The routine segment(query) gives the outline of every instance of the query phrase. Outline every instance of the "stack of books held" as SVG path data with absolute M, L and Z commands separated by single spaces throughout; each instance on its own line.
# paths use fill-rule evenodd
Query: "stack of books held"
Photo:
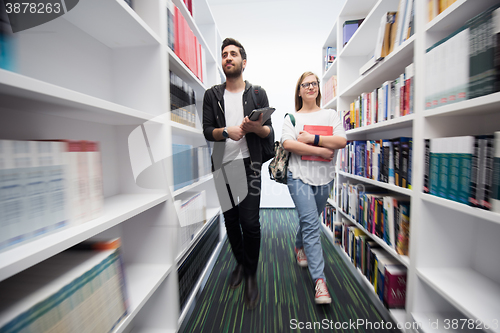
M 0 304 L 0 332 L 111 332 L 127 314 L 128 308 L 128 302 L 125 279 L 119 248 L 120 243 L 119 239 L 109 241 L 95 242 L 86 242 L 78 245 L 48 259 L 0 283 L 0 293 L 2 297 Z
M 0 209 L 2 222 L 0 226 L 0 250 L 6 249 L 65 226 L 81 224 L 96 218 L 102 214 L 103 202 L 101 155 L 98 142 L 61 140 L 57 141 L 30 141 L 0 140 Z
M 425 139 L 424 193 L 427 193 L 482 209 L 495 211 L 500 213 L 500 131 L 492 135 L 450 137 L 429 139 Z

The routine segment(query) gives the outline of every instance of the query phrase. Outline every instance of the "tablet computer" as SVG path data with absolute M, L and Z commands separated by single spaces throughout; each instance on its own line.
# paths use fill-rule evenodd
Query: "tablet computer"
M 275 108 L 271 107 L 266 107 L 264 108 L 256 109 L 251 112 L 249 116 L 248 116 L 250 120 L 255 121 L 259 119 L 260 114 L 263 114 L 262 120 L 262 124 L 263 123 L 269 119 L 271 115 L 275 110 Z

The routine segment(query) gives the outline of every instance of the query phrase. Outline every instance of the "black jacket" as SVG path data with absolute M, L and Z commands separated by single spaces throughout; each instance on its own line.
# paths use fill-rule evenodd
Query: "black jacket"
M 226 83 L 216 85 L 206 91 L 204 95 L 203 106 L 203 130 L 206 140 L 211 141 L 215 141 L 213 134 L 213 129 L 226 127 L 224 99 L 224 92 L 226 87 Z M 260 169 L 262 164 L 262 145 L 269 142 L 272 144 L 274 141 L 274 133 L 270 117 L 264 124 L 270 128 L 270 134 L 265 138 L 260 138 L 256 133 L 249 133 L 245 135 L 249 151 L 251 162 Z M 254 103 L 252 95 L 252 85 L 247 81 L 245 81 L 245 89 L 243 93 L 243 101 L 244 116 L 248 116 L 257 107 Z M 214 171 L 221 168 L 225 145 L 225 140 L 215 142 L 212 155 L 212 167 Z M 257 98 L 260 108 L 269 106 L 267 95 L 264 89 L 260 88 Z

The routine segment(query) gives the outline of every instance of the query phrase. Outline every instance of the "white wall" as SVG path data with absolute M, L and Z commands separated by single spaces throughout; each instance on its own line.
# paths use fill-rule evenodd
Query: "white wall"
M 231 37 L 240 41 L 247 52 L 247 66 L 244 73 L 244 79 L 262 86 L 268 94 L 270 105 L 276 108 L 272 118 L 277 141 L 281 136 L 282 125 L 284 116 L 287 112 L 294 112 L 294 89 L 299 76 L 306 71 L 311 71 L 315 73 L 321 78 L 322 48 L 345 1 L 346 0 L 310 0 L 306 1 L 294 0 L 268 0 L 264 1 L 256 0 L 208 0 L 222 38 Z M 289 195 L 287 187 L 270 180 L 266 163 L 263 167 L 262 178 L 262 190 L 261 207 L 294 207 L 293 203 Z

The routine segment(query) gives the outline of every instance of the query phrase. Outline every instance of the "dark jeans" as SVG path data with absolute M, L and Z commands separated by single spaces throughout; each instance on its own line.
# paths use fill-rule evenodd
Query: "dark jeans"
M 234 255 L 238 263 L 243 265 L 246 277 L 247 276 L 256 274 L 260 250 L 260 238 L 261 234 L 259 212 L 261 188 L 261 177 L 260 170 L 250 164 L 250 158 L 245 158 L 244 162 L 248 192 L 245 198 L 240 198 L 241 201 L 233 200 L 233 208 L 224 212 L 225 224 L 229 241 Z M 230 185 L 225 186 L 231 198 L 232 197 Z M 219 199 L 225 196 L 218 193 Z

